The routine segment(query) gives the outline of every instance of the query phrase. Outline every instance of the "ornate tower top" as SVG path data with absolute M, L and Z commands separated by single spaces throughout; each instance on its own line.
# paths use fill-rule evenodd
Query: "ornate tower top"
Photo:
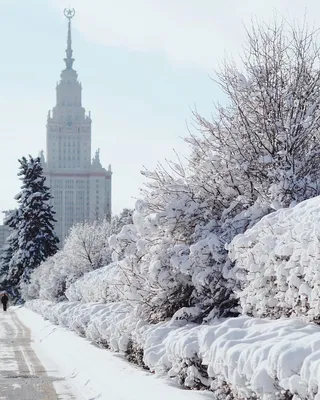
M 102 168 L 102 166 L 100 160 L 100 149 L 98 149 L 95 153 L 95 155 L 93 159 L 92 160 L 92 167 L 95 168 L 100 168 L 98 169 Z
M 66 57 L 64 60 L 66 65 L 66 69 L 68 70 L 72 70 L 74 68 L 72 68 L 74 60 L 72 57 L 73 52 L 72 47 L 71 28 L 71 19 L 74 17 L 75 13 L 75 9 L 64 9 L 64 14 L 65 16 L 68 20 L 68 31 L 67 42 Z

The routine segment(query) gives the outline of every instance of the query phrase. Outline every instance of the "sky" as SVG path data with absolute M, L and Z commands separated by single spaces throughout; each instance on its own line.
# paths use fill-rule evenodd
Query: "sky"
M 225 100 L 219 88 L 211 79 L 226 54 L 237 57 L 245 40 L 245 26 L 250 25 L 251 18 L 270 19 L 275 13 L 289 20 L 303 20 L 305 13 L 310 24 L 317 26 L 315 16 L 319 15 L 320 6 L 317 0 L 240 0 L 111 0 L 0 0 L 1 7 L 0 22 L 0 40 L 2 56 L 0 63 L 0 105 L 1 109 L 0 152 L 0 177 L 1 185 L 0 212 L 15 207 L 14 196 L 20 191 L 20 182 L 17 176 L 19 158 L 29 154 L 36 156 L 46 145 L 46 119 L 48 111 L 55 105 L 55 86 L 64 67 L 63 59 L 65 55 L 67 27 L 63 9 L 70 6 L 76 9 L 76 15 L 73 21 L 73 46 L 76 69 L 83 87 L 83 106 L 92 114 L 92 154 L 99 147 L 101 163 L 105 166 L 112 165 L 113 175 L 112 211 L 117 214 L 125 207 L 133 207 L 145 180 L 139 172 L 144 168 L 153 169 L 159 161 L 176 158 L 173 149 L 183 156 L 187 156 L 188 148 L 182 138 L 188 136 L 187 126 L 192 122 L 192 111 L 196 108 L 203 115 L 209 118 L 214 109 L 213 102 Z

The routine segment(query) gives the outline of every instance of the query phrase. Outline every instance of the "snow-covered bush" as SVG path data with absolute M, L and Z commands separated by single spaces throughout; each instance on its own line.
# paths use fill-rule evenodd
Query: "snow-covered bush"
M 275 320 L 243 317 L 215 320 L 205 326 L 174 319 L 150 325 L 140 319 L 131 307 L 126 302 L 118 302 L 110 304 L 93 304 L 74 302 L 66 302 L 57 304 L 35 300 L 26 305 L 54 323 L 62 325 L 113 351 L 127 354 L 128 358 L 159 376 L 170 377 L 183 386 L 192 389 L 205 388 L 213 391 L 216 399 L 236 399 L 240 400 L 255 399 L 285 400 L 289 399 L 310 400 L 319 398 L 320 378 L 320 329 L 317 325 L 304 322 L 297 318 Z
M 31 299 L 40 298 L 44 300 L 56 300 L 58 301 L 65 300 L 65 294 L 68 271 L 63 267 L 68 265 L 68 261 L 61 250 L 41 264 L 31 276 L 30 282 L 24 293 L 24 299 Z
M 109 302 L 119 300 L 121 294 L 117 289 L 116 283 L 118 282 L 119 267 L 117 262 L 109 264 L 106 266 L 87 273 L 70 285 L 66 291 L 66 297 L 71 301 L 96 302 Z
M 283 316 L 299 316 L 315 321 L 320 322 L 320 196 L 303 202 L 292 208 L 280 210 L 265 217 L 252 228 L 241 235 L 236 236 L 229 246 L 230 257 L 236 262 L 235 268 L 238 278 L 241 283 L 242 290 L 239 294 L 242 308 L 244 312 L 255 316 L 279 318 Z
M 114 351 L 126 352 L 131 335 L 137 324 L 139 322 L 131 306 L 124 302 L 116 302 L 108 304 L 98 303 L 83 303 L 70 301 L 58 303 L 40 300 L 34 300 L 26 303 L 27 307 L 42 315 L 53 323 L 61 325 L 75 331 L 79 335 L 84 336 L 96 343 L 109 348 Z

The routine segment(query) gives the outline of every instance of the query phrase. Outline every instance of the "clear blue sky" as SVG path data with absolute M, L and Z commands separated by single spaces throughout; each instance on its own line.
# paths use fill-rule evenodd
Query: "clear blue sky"
M 70 3 L 78 11 L 74 20 L 73 34 L 74 66 L 83 85 L 83 104 L 87 111 L 91 110 L 93 122 L 93 152 L 99 146 L 102 164 L 106 167 L 112 163 L 113 174 L 113 212 L 117 213 L 124 207 L 132 207 L 143 182 L 140 172 L 143 165 L 152 169 L 158 161 L 174 157 L 173 148 L 185 155 L 188 149 L 180 137 L 188 135 L 185 123 L 191 119 L 191 110 L 196 105 L 199 111 L 209 117 L 212 110 L 212 102 L 221 99 L 221 93 L 209 77 L 217 67 L 225 52 L 236 55 L 244 37 L 243 25 L 252 15 L 267 16 L 272 14 L 275 7 L 286 16 L 297 17 L 303 14 L 306 7 L 310 15 L 317 15 L 320 9 L 316 1 L 272 0 L 267 2 L 227 0 L 222 3 L 214 0 L 75 0 Z M 28 154 L 37 155 L 39 150 L 45 149 L 45 129 L 47 113 L 55 104 L 55 85 L 64 66 L 63 59 L 65 54 L 67 25 L 63 13 L 63 8 L 69 5 L 69 1 L 55 0 L 1 0 L 0 29 L 1 58 L 0 69 L 1 142 L 0 151 L 1 211 L 15 206 L 14 196 L 19 191 L 20 183 L 17 177 L 18 158 Z

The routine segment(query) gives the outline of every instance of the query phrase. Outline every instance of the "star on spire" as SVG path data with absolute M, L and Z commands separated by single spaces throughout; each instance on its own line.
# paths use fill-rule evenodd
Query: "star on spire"
M 71 19 L 74 17 L 75 13 L 75 9 L 69 9 L 71 8 L 67 9 L 64 9 L 64 14 L 65 16 L 68 20 L 68 31 L 67 42 L 66 57 L 64 60 L 66 65 L 66 69 L 72 69 L 73 64 L 74 60 L 72 57 L 73 52 L 72 47 L 71 28 Z

